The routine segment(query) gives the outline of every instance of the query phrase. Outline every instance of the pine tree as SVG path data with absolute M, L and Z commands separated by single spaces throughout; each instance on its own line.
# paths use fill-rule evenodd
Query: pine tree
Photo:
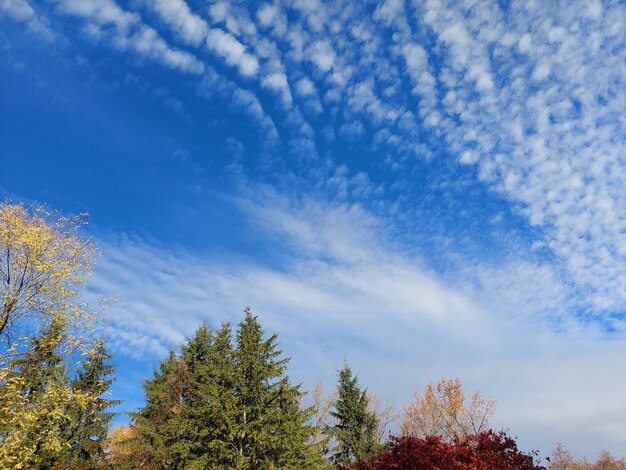
M 314 430 L 306 424 L 312 410 L 301 410 L 300 403 L 303 394 L 298 386 L 291 386 L 285 373 L 289 358 L 280 358 L 282 352 L 277 349 L 277 335 L 272 335 L 268 340 L 263 340 L 263 329 L 248 307 L 245 310 L 245 318 L 239 325 L 235 355 L 237 383 L 238 412 L 235 445 L 239 453 L 236 468 L 247 469 L 292 468 L 296 469 L 313 468 L 319 464 L 319 457 L 309 442 Z
M 31 339 L 29 347 L 22 356 L 18 356 L 0 369 L 0 468 L 26 468 L 43 469 L 50 468 L 71 445 L 64 431 L 72 420 L 67 410 L 72 407 L 86 407 L 94 397 L 80 391 L 71 390 L 67 374 L 67 364 L 62 350 L 67 328 L 65 319 L 61 316 L 55 316 L 42 330 L 40 335 Z
M 195 336 L 183 350 L 183 355 L 188 363 L 191 371 L 193 392 L 184 406 L 183 419 L 193 424 L 194 433 L 191 453 L 192 457 L 189 461 L 188 468 L 227 468 L 235 459 L 236 453 L 232 445 L 236 416 L 237 403 L 235 393 L 234 355 L 232 345 L 232 332 L 229 324 L 225 323 L 215 334 L 204 324 L 197 331 Z
M 318 450 L 308 443 L 314 430 L 306 424 L 310 412 L 299 407 L 302 394 L 298 386 L 290 385 L 286 372 L 287 358 L 280 358 L 276 334 L 264 341 L 262 327 L 247 308 L 246 316 L 239 326 L 233 348 L 231 325 L 225 324 L 215 333 L 203 324 L 182 349 L 180 355 L 171 354 L 151 380 L 145 381 L 146 407 L 133 415 L 133 434 L 141 443 L 143 460 L 134 464 L 148 468 L 223 469 L 297 469 L 318 468 L 322 458 Z
M 338 397 L 331 415 L 338 421 L 330 431 L 335 438 L 337 442 L 332 459 L 336 464 L 342 464 L 364 459 L 378 452 L 379 446 L 376 441 L 376 435 L 378 424 L 376 416 L 373 412 L 368 411 L 368 399 L 366 391 L 359 388 L 357 376 L 353 376 L 349 367 L 346 363 L 339 374 L 338 391 Z
M 94 344 L 76 377 L 71 384 L 72 389 L 96 398 L 83 407 L 74 405 L 67 411 L 71 421 L 68 426 L 67 433 L 71 448 L 66 454 L 64 461 L 71 462 L 74 468 L 88 468 L 89 464 L 101 460 L 105 453 L 105 441 L 107 437 L 110 423 L 115 414 L 106 410 L 122 402 L 105 398 L 113 381 L 114 367 L 107 363 L 112 357 L 107 351 L 103 340 L 99 340 Z
M 24 383 L 25 399 L 35 397 L 44 392 L 46 385 L 52 382 L 64 382 L 63 356 L 60 352 L 61 343 L 66 332 L 66 323 L 62 317 L 55 317 L 48 325 L 42 329 L 40 336 L 31 338 L 31 345 L 23 356 L 18 358 L 12 362 L 13 367 L 19 374 Z
M 183 468 L 178 465 L 179 459 L 175 445 L 180 439 L 182 430 L 178 428 L 179 423 L 177 419 L 181 412 L 181 407 L 189 384 L 188 371 L 185 363 L 172 351 L 166 360 L 162 361 L 159 366 L 159 370 L 153 370 L 153 379 L 145 380 L 143 385 L 146 398 L 146 405 L 139 411 L 131 414 L 136 432 L 134 439 L 137 452 L 133 457 L 133 465 L 150 469 L 164 469 Z
M 183 348 L 180 355 L 171 352 L 167 360 L 160 363 L 159 371 L 154 371 L 153 378 L 144 382 L 146 406 L 138 412 L 133 414 L 133 444 L 140 451 L 132 456 L 134 465 L 157 469 L 174 468 L 210 468 L 220 460 L 220 454 L 214 450 L 221 447 L 220 441 L 226 441 L 225 447 L 229 447 L 228 440 L 222 437 L 228 430 L 227 395 L 233 393 L 232 380 L 224 379 L 224 369 L 220 365 L 232 363 L 232 356 L 229 352 L 230 344 L 230 327 L 225 325 L 216 336 L 204 323 Z M 224 381 L 229 386 L 223 387 Z

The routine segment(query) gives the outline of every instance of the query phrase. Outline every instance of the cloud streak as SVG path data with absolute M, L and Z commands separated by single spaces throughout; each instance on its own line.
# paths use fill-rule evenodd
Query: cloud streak
M 5 15 L 14 21 L 26 24 L 28 28 L 40 36 L 47 40 L 53 40 L 54 34 L 43 19 L 40 17 L 29 3 L 25 0 L 0 0 L 0 20 Z
M 67 0 L 55 0 L 56 10 L 60 13 L 81 18 L 85 20 L 84 30 L 87 36 L 95 40 L 110 40 L 112 45 L 118 49 L 131 51 L 139 55 L 162 63 L 168 67 L 192 74 L 200 74 L 204 68 L 203 64 L 190 53 L 171 48 L 159 35 L 156 30 L 142 22 L 138 14 L 121 9 L 113 0 L 89 0 L 78 2 Z
M 555 325 L 550 318 L 566 311 L 567 288 L 549 267 L 517 262 L 504 266 L 469 266 L 454 279 L 443 279 L 427 268 L 423 260 L 389 241 L 387 224 L 357 205 L 332 205 L 317 199 L 293 200 L 266 188 L 260 188 L 233 201 L 247 216 L 246 226 L 254 227 L 259 250 L 269 250 L 281 253 L 271 266 L 236 255 L 199 256 L 133 236 L 110 236 L 103 239 L 104 258 L 97 269 L 90 289 L 119 297 L 119 303 L 108 312 L 112 327 L 109 337 L 119 353 L 137 356 L 160 356 L 184 339 L 205 319 L 213 326 L 224 320 L 238 322 L 243 305 L 250 304 L 268 331 L 279 332 L 283 349 L 293 357 L 292 375 L 310 387 L 317 377 L 331 384 L 341 360 L 348 358 L 370 389 L 396 402 L 409 399 L 412 391 L 444 376 L 460 376 L 468 387 L 479 388 L 499 401 L 498 422 L 514 430 L 526 448 L 539 446 L 548 453 L 555 435 L 580 453 L 593 451 L 601 444 L 619 453 L 626 440 L 619 424 L 624 418 L 621 394 L 613 392 L 626 389 L 622 341 L 610 341 L 601 329 L 592 334 L 577 323 Z

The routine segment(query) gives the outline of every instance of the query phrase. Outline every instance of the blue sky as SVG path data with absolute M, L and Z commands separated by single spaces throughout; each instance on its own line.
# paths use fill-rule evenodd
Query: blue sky
M 509 427 L 525 448 L 539 448 L 547 455 L 559 440 L 578 454 L 595 455 L 602 447 L 622 455 L 626 446 L 626 194 L 622 186 L 626 176 L 626 6 L 623 2 L 409 1 L 362 2 L 299 0 L 264 2 L 202 2 L 178 0 L 48 0 L 0 0 L 0 192 L 16 200 L 39 201 L 65 211 L 91 213 L 89 231 L 103 250 L 86 297 L 102 294 L 118 301 L 108 312 L 110 344 L 121 372 L 115 389 L 129 410 L 141 403 L 140 377 L 202 322 L 238 321 L 243 306 L 250 305 L 268 330 L 278 332 L 285 352 L 293 357 L 291 375 L 309 389 L 318 379 L 331 385 L 345 357 L 359 373 L 363 385 L 398 405 L 430 381 L 453 376 L 499 401 L 495 425 Z

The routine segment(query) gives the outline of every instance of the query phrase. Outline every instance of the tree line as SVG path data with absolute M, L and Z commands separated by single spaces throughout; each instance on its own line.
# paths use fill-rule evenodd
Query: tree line
M 512 436 L 490 428 L 496 403 L 477 392 L 467 397 L 458 378 L 430 384 L 399 411 L 385 404 L 359 384 L 358 377 L 346 362 L 338 372 L 337 385 L 329 393 L 319 384 L 310 395 L 288 378 L 288 359 L 279 348 L 277 334 L 266 335 L 257 317 L 247 307 L 238 326 L 225 323 L 215 330 L 202 323 L 192 337 L 169 354 L 143 383 L 145 405 L 129 414 L 130 422 L 111 429 L 112 408 L 120 403 L 109 395 L 115 372 L 104 336 L 98 336 L 98 315 L 81 301 L 80 295 L 98 251 L 92 242 L 79 234 L 87 214 L 66 217 L 40 206 L 30 207 L 5 201 L 0 209 L 0 469 L 312 469 L 349 468 L 367 470 L 379 469 L 506 470 L 542 469 L 559 470 L 626 469 L 626 462 L 604 452 L 595 463 L 575 459 L 560 444 L 542 466 L 537 452 L 523 453 Z

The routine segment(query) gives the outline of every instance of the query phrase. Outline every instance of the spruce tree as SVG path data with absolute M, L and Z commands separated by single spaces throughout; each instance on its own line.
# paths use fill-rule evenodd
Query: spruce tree
M 232 379 L 228 378 L 224 364 L 232 364 L 232 356 L 229 352 L 230 344 L 230 328 L 227 324 L 216 335 L 204 324 L 199 327 L 194 336 L 183 347 L 180 355 L 171 352 L 167 360 L 160 363 L 159 371 L 154 371 L 153 378 L 144 382 L 146 397 L 146 407 L 132 415 L 136 445 L 140 451 L 132 463 L 136 466 L 142 466 L 155 469 L 224 468 L 218 464 L 223 458 L 216 449 L 232 447 L 226 438 L 229 428 L 227 397 L 233 394 Z
M 262 327 L 248 308 L 236 334 L 236 342 L 233 346 L 231 325 L 225 324 L 216 332 L 201 324 L 194 336 L 182 347 L 180 355 L 171 354 L 151 380 L 145 382 L 146 406 L 133 416 L 135 433 L 141 444 L 143 459 L 134 463 L 147 468 L 200 469 L 235 469 L 246 470 L 319 468 L 322 459 L 319 450 L 308 444 L 314 430 L 306 424 L 310 411 L 301 409 L 300 400 L 303 394 L 298 386 L 292 386 L 286 374 L 287 358 L 281 358 L 275 334 L 265 341 Z
M 67 428 L 68 440 L 72 447 L 66 452 L 65 462 L 71 462 L 75 469 L 79 466 L 86 467 L 88 462 L 95 462 L 101 460 L 105 453 L 105 441 L 107 437 L 110 423 L 115 414 L 106 410 L 116 405 L 121 401 L 105 398 L 113 381 L 114 367 L 107 363 L 112 357 L 107 351 L 103 340 L 99 340 L 94 344 L 76 377 L 71 383 L 71 388 L 95 398 L 85 406 L 78 406 L 74 404 L 67 411 L 70 421 Z
M 66 411 L 71 406 L 85 406 L 92 398 L 80 392 L 75 393 L 68 385 L 67 366 L 62 349 L 67 330 L 66 321 L 62 316 L 55 316 L 42 329 L 40 335 L 31 339 L 29 347 L 24 354 L 9 361 L 7 365 L 0 369 L 0 440 L 0 468 L 23 468 L 46 469 L 51 468 L 70 444 L 64 431 L 72 420 Z
M 54 317 L 50 323 L 42 328 L 40 336 L 32 337 L 30 346 L 24 355 L 12 361 L 12 366 L 22 379 L 24 386 L 25 399 L 34 399 L 44 392 L 47 385 L 52 382 L 63 383 L 65 377 L 63 365 L 64 359 L 60 351 L 61 343 L 66 333 L 66 321 L 60 317 Z
M 235 445 L 238 451 L 236 468 L 245 469 L 264 469 L 277 468 L 292 469 L 315 468 L 319 463 L 319 457 L 313 447 L 308 445 L 314 429 L 306 424 L 311 410 L 301 410 L 300 403 L 303 394 L 298 386 L 292 386 L 285 374 L 289 359 L 280 357 L 282 353 L 277 347 L 277 335 L 272 335 L 268 340 L 263 340 L 263 331 L 257 319 L 247 306 L 244 319 L 239 325 L 235 354 L 238 419 L 236 425 L 236 434 Z
M 345 364 L 339 374 L 338 391 L 338 397 L 331 415 L 338 421 L 330 431 L 338 443 L 331 458 L 335 463 L 342 464 L 364 459 L 374 454 L 379 447 L 376 441 L 376 435 L 378 424 L 375 413 L 368 411 L 368 399 L 366 391 L 359 388 L 357 376 L 353 376 L 349 365 Z
M 169 469 L 184 468 L 180 465 L 180 457 L 175 446 L 181 438 L 180 434 L 178 417 L 180 413 L 186 390 L 189 384 L 187 367 L 172 350 L 167 359 L 159 363 L 159 370 L 153 370 L 153 379 L 145 379 L 143 385 L 147 404 L 139 411 L 131 414 L 133 425 L 136 430 L 134 441 L 137 451 L 133 456 L 134 460 L 132 464 L 137 467 L 143 467 L 151 469 Z
M 215 334 L 204 324 L 197 331 L 195 336 L 183 349 L 183 356 L 189 365 L 192 379 L 191 393 L 183 408 L 182 418 L 189 423 L 193 423 L 193 433 L 190 457 L 188 467 L 200 469 L 211 468 L 227 468 L 236 459 L 236 452 L 232 444 L 237 414 L 237 403 L 235 393 L 235 368 L 231 326 L 225 322 Z

